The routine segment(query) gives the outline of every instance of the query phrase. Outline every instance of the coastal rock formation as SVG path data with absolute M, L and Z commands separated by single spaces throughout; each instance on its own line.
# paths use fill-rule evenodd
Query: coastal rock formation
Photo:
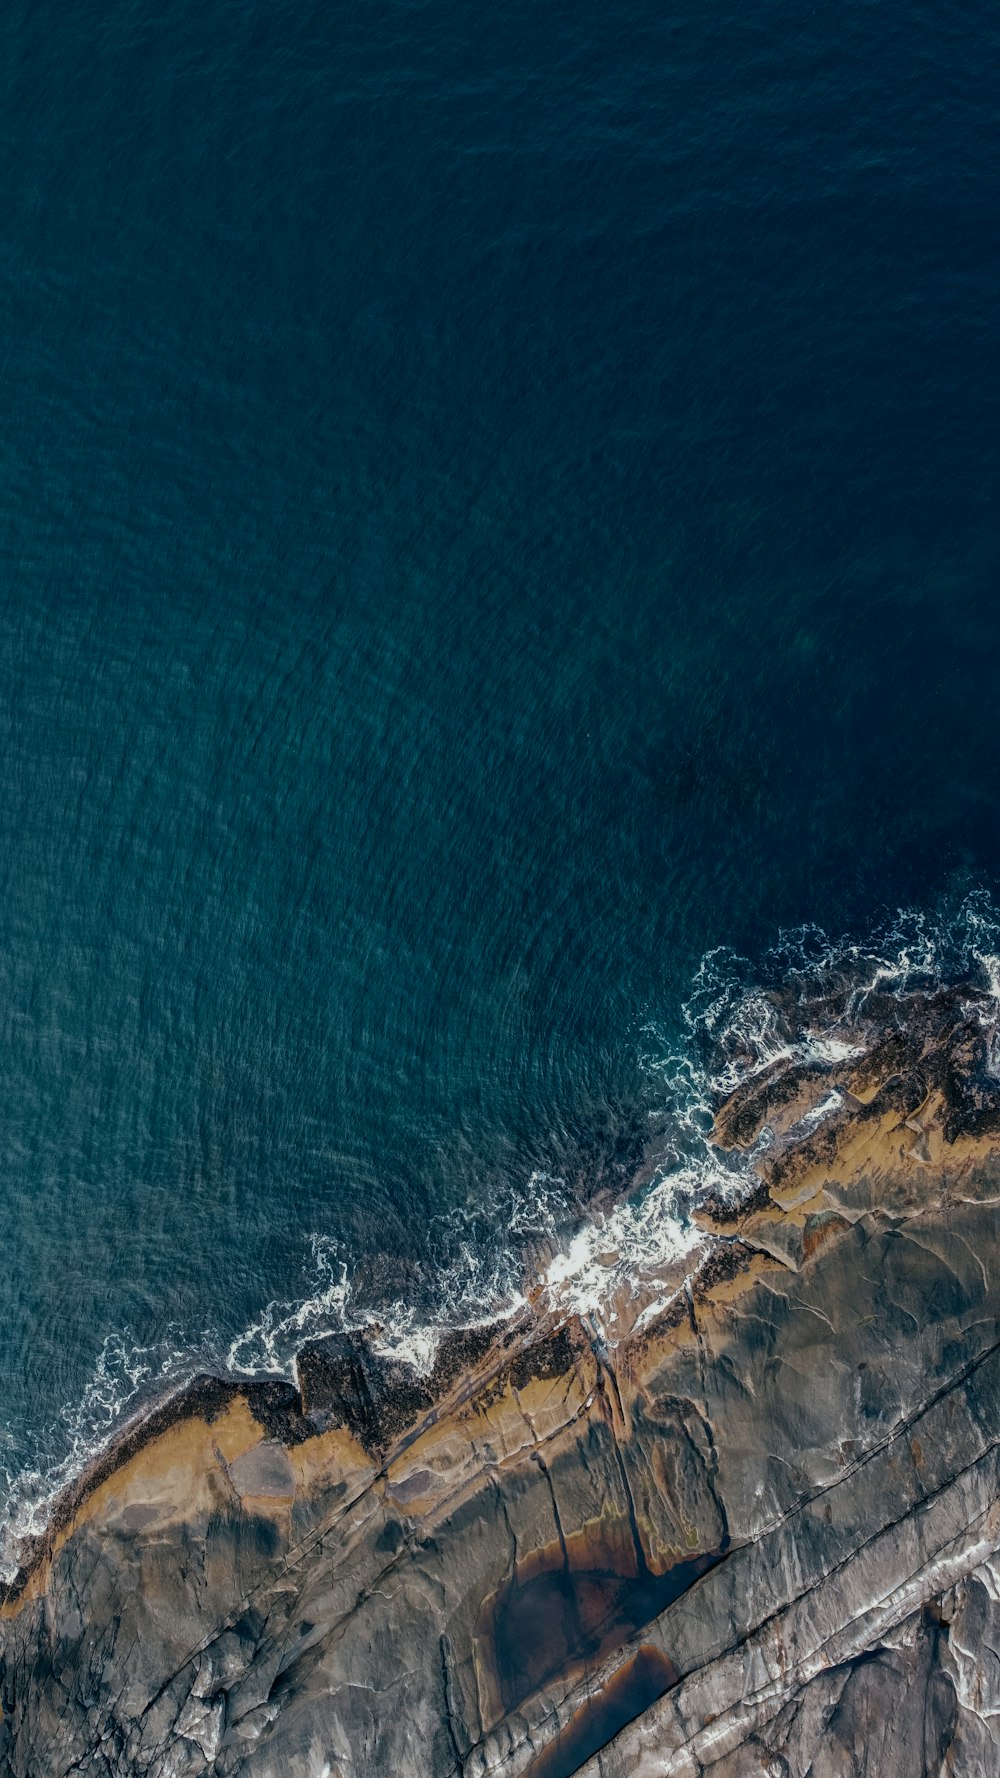
M 377 1361 L 362 1339 L 337 1335 L 300 1353 L 297 1384 L 203 1379 L 133 1429 L 65 1496 L 2 1603 L 0 1770 L 8 1778 L 376 1778 L 697 1778 L 908 1778 L 986 1773 L 1000 1768 L 1000 1088 L 993 1072 L 995 1003 L 970 989 L 881 996 L 830 983 L 773 997 L 774 1059 L 742 1058 L 743 1079 L 717 1110 L 717 1142 L 748 1157 L 743 1191 L 703 1203 L 703 1239 L 682 1277 L 639 1280 L 595 1317 L 563 1317 L 543 1298 L 501 1330 L 462 1330 L 443 1342 L 431 1377 Z

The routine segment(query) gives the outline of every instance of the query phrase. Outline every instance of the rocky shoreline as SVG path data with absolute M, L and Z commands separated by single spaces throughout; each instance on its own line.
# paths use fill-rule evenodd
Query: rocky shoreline
M 443 1340 L 429 1377 L 380 1358 L 361 1336 L 329 1336 L 299 1353 L 296 1382 L 203 1377 L 124 1431 L 63 1496 L 0 1602 L 0 1775 L 114 1778 L 362 1778 L 613 1777 L 867 1774 L 980 1773 L 1000 1763 L 1000 1642 L 1000 1081 L 994 1073 L 996 1002 L 970 986 L 892 994 L 844 978 L 791 982 L 767 999 L 768 1046 L 728 1057 L 739 1083 L 717 1106 L 715 1140 L 748 1160 L 741 1193 L 708 1197 L 697 1210 L 704 1243 L 669 1277 L 613 1291 L 599 1314 L 565 1317 L 541 1294 L 507 1325 L 457 1330 Z

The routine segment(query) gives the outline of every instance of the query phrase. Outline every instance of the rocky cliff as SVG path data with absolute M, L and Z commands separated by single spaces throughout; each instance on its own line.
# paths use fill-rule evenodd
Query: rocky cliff
M 606 1778 L 984 1774 L 1000 1769 L 1000 1085 L 993 1075 L 995 1003 L 971 990 L 880 997 L 826 982 L 821 1000 L 798 987 L 773 1006 L 786 1040 L 718 1106 L 716 1141 L 748 1156 L 748 1186 L 702 1205 L 703 1240 L 682 1275 L 611 1297 L 600 1317 L 563 1318 L 543 1299 L 501 1331 L 460 1330 L 443 1343 L 430 1378 L 376 1361 L 362 1339 L 333 1337 L 300 1354 L 297 1384 L 204 1379 L 131 1430 L 65 1496 L 3 1602 L 0 1773 L 16 1777 L 217 1778 Z

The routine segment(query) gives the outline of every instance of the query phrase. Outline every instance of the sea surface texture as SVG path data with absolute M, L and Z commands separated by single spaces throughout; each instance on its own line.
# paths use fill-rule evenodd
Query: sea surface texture
M 894 945 L 996 949 L 989 897 L 1000 873 L 997 336 L 1000 307 L 1000 19 L 988 5 L 639 3 L 248 0 L 10 0 L 0 24 L 0 1175 L 0 1479 L 12 1523 L 141 1394 L 207 1363 L 286 1363 L 297 1332 L 379 1303 L 401 1328 L 493 1306 L 515 1287 L 524 1241 L 661 1152 L 676 1161 L 685 1095 L 699 1097 L 683 1008 L 706 951 L 759 958 L 803 924 L 847 941 L 896 926 Z

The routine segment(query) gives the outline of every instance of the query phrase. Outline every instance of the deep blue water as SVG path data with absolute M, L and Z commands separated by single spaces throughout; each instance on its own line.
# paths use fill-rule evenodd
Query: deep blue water
M 988 5 L 760 5 L 370 0 L 345 8 L 303 0 L 11 0 L 0 23 L 0 1181 L 5 1260 L 0 1323 L 7 1470 L 59 1455 L 105 1342 L 218 1355 L 272 1296 L 293 1301 L 311 1288 L 310 1237 L 337 1241 L 360 1278 L 418 1292 L 451 1243 L 458 1209 L 485 1250 L 538 1169 L 587 1185 L 623 1159 L 663 1090 L 647 1060 L 670 1047 L 693 970 L 708 946 L 761 952 L 788 923 L 858 932 L 900 903 L 918 909 L 1000 877 L 997 338 L 1000 291 L 1000 20 Z

